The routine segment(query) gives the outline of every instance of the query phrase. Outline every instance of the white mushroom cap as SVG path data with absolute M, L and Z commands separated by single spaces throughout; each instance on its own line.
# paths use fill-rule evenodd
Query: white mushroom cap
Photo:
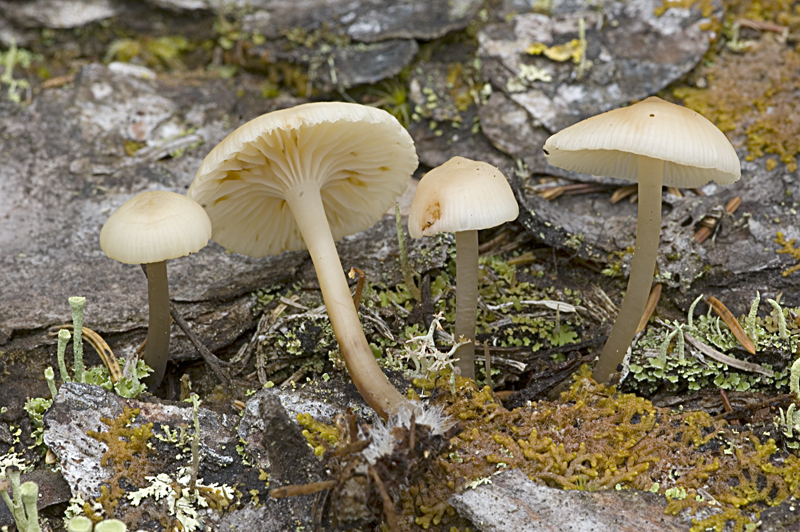
M 663 185 L 687 188 L 698 187 L 712 181 L 722 184 L 730 184 L 738 180 L 741 174 L 739 158 L 725 135 L 708 120 L 696 112 L 651 96 L 640 103 L 607 112 L 584 120 L 551 136 L 544 145 L 545 155 L 550 163 L 561 168 L 587 174 L 614 177 L 636 182 L 638 178 L 637 155 L 665 161 Z
M 199 204 L 183 195 L 166 191 L 149 191 L 135 196 L 126 202 L 108 218 L 100 233 L 100 245 L 107 256 L 120 262 L 130 264 L 145 264 L 154 263 L 187 255 L 198 251 L 207 245 L 212 233 L 211 223 L 206 213 Z
M 418 161 L 411 137 L 395 118 L 385 111 L 357 104 L 330 102 L 307 104 L 262 115 L 238 128 L 212 150 L 204 160 L 187 194 L 204 206 L 213 222 L 213 239 L 230 250 L 255 257 L 306 248 L 299 230 L 284 197 L 306 187 L 309 180 L 318 184 L 334 240 L 370 228 L 406 189 Z
M 505 177 L 497 168 L 484 162 L 476 161 L 461 157 L 455 157 L 427 173 L 420 181 L 409 213 L 408 224 L 409 234 L 414 238 L 433 235 L 440 232 L 457 232 L 490 228 L 515 219 L 519 213 L 519 208 L 513 193 Z

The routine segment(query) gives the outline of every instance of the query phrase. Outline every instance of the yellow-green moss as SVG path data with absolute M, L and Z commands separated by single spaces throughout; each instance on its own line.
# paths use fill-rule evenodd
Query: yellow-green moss
M 725 20 L 722 32 L 727 33 L 734 52 L 726 48 L 720 51 L 712 50 L 706 60 L 693 74 L 694 86 L 679 86 L 673 90 L 673 95 L 682 100 L 684 104 L 712 121 L 736 143 L 743 143 L 748 149 L 747 160 L 754 160 L 768 154 L 775 154 L 791 172 L 797 168 L 796 157 L 800 151 L 800 123 L 792 119 L 796 114 L 796 95 L 800 88 L 800 53 L 768 31 L 758 32 L 759 40 L 750 40 L 740 37 L 738 18 L 787 26 L 788 33 L 800 30 L 800 12 L 787 0 L 726 0 L 725 5 Z M 776 163 L 772 161 L 767 168 L 772 169 Z
M 153 436 L 153 423 L 145 424 L 134 428 L 132 424 L 140 410 L 125 406 L 123 413 L 117 419 L 101 418 L 102 422 L 108 426 L 108 432 L 87 431 L 87 435 L 107 445 L 108 449 L 101 458 L 101 466 L 110 466 L 114 472 L 106 485 L 101 486 L 101 496 L 96 500 L 103 505 L 106 516 L 113 517 L 119 498 L 124 496 L 126 492 L 120 485 L 120 481 L 123 477 L 133 486 L 140 488 L 147 486 L 146 476 L 154 474 L 157 465 L 148 456 L 148 442 Z
M 453 441 L 453 451 L 441 457 L 416 485 L 404 493 L 400 508 L 422 528 L 444 532 L 459 519 L 445 502 L 453 493 L 479 484 L 501 469 L 520 468 L 531 480 L 557 488 L 586 490 L 635 488 L 670 494 L 667 512 L 695 511 L 701 508 L 714 508 L 714 503 L 699 496 L 703 489 L 721 504 L 722 514 L 696 520 L 693 530 L 700 531 L 708 527 L 720 530 L 720 523 L 732 522 L 740 528 L 751 522 L 749 517 L 792 496 L 800 497 L 800 458 L 778 449 L 773 440 L 742 426 L 735 427 L 702 411 L 676 412 L 654 406 L 645 399 L 594 383 L 589 376 L 589 369 L 585 367 L 575 377 L 575 384 L 556 401 L 543 401 L 510 411 L 503 409 L 487 388 L 478 390 L 471 382 L 458 378 L 456 395 L 448 394 L 449 385 L 443 382 L 436 401 L 465 428 Z
M 785 277 L 799 270 L 800 270 L 800 249 L 795 248 L 795 239 L 786 240 L 782 232 L 778 231 L 776 235 L 775 242 L 783 247 L 776 252 L 779 254 L 787 254 L 793 257 L 798 263 L 782 272 L 782 275 Z
M 339 439 L 339 435 L 335 426 L 331 426 L 317 421 L 308 413 L 301 413 L 297 415 L 297 422 L 304 428 L 302 432 L 303 435 L 314 450 L 316 456 L 321 457 L 327 448 L 336 447 Z
M 109 46 L 105 55 L 105 61 L 115 61 L 130 62 L 136 59 L 151 68 L 175 70 L 181 70 L 186 67 L 180 57 L 185 53 L 194 47 L 184 36 L 167 36 L 157 37 L 143 36 L 138 38 L 129 38 L 114 40 Z

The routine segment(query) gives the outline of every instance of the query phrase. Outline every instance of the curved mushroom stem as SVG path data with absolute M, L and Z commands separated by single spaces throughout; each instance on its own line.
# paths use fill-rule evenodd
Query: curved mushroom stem
M 323 297 L 334 332 L 351 378 L 359 392 L 369 405 L 384 419 L 397 412 L 398 408 L 407 401 L 388 380 L 378 365 L 363 332 L 341 264 L 318 188 L 310 186 L 286 194 L 286 200 L 294 216 L 314 264 Z
M 165 372 L 169 352 L 171 317 L 166 261 L 148 264 L 146 268 L 148 283 L 149 317 L 148 334 L 145 354 L 143 359 L 145 363 L 153 369 L 153 373 L 146 377 L 144 381 L 150 391 L 154 392 L 160 384 Z
M 456 363 L 463 377 L 475 379 L 474 356 L 475 349 L 474 342 L 476 331 L 478 286 L 478 234 L 477 230 L 457 232 L 455 233 L 456 243 L 456 298 L 455 321 L 455 334 L 454 341 L 458 341 L 462 336 L 470 341 L 457 349 L 454 356 L 459 359 Z
M 646 306 L 654 275 L 658 244 L 660 235 L 663 170 L 664 161 L 641 156 L 638 160 L 638 214 L 635 251 L 626 293 L 616 320 L 593 373 L 593 378 L 598 382 L 605 382 L 622 362 L 633 339 L 638 324 Z

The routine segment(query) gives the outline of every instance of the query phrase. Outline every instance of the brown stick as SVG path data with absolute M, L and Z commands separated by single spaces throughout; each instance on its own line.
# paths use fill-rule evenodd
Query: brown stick
M 170 312 L 172 317 L 175 322 L 184 333 L 199 352 L 205 361 L 214 372 L 219 380 L 231 388 L 232 382 L 231 378 L 225 370 L 221 367 L 219 359 L 204 345 L 175 308 L 174 304 L 170 303 Z
M 712 308 L 728 326 L 732 333 L 744 348 L 751 354 L 755 354 L 756 350 L 754 343 L 748 336 L 738 321 L 722 302 L 713 296 L 708 296 L 708 303 Z

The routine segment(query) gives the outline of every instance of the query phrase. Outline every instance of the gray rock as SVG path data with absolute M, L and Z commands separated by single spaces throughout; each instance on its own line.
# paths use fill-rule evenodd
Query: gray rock
M 254 69 L 259 70 L 279 61 L 285 61 L 307 67 L 309 79 L 314 86 L 326 91 L 348 88 L 362 84 L 371 84 L 396 75 L 411 61 L 419 48 L 415 40 L 394 39 L 368 44 L 325 44 L 311 48 L 288 44 L 284 38 L 255 46 L 247 51 L 248 59 Z
M 449 500 L 461 516 L 467 518 L 482 532 L 559 532 L 567 530 L 574 532 L 601 532 L 611 530 L 635 530 L 639 532 L 666 532 L 689 531 L 691 523 L 682 518 L 664 514 L 665 498 L 654 494 L 627 490 L 619 492 L 594 492 L 568 491 L 542 486 L 531 481 L 520 471 L 515 469 L 492 476 L 489 483 L 453 496 Z
M 202 78 L 202 82 L 177 84 L 163 78 L 143 79 L 142 70 L 90 64 L 80 71 L 72 85 L 44 91 L 25 109 L 0 99 L 0 133 L 3 137 L 0 163 L 0 246 L 5 251 L 0 257 L 0 344 L 10 351 L 31 349 L 31 343 L 53 346 L 55 342 L 42 331 L 49 326 L 70 321 L 69 296 L 86 296 L 85 325 L 103 334 L 135 333 L 110 341 L 113 349 L 127 355 L 141 342 L 147 322 L 147 288 L 140 268 L 106 259 L 99 246 L 99 232 L 107 217 L 130 197 L 145 190 L 164 189 L 182 193 L 189 185 L 204 156 L 235 127 L 273 107 L 293 105 L 297 101 L 237 98 L 236 89 L 224 81 Z M 228 253 L 213 243 L 196 254 L 169 262 L 171 296 L 197 333 L 213 351 L 230 344 L 256 322 L 254 291 L 290 281 L 316 286 L 316 273 L 305 251 L 258 259 Z M 392 220 L 365 233 L 344 240 L 340 245 L 343 264 L 362 268 L 371 279 L 398 279 L 396 236 Z M 175 327 L 171 352 L 174 358 L 196 357 L 196 351 Z M 444 247 L 423 258 L 430 268 L 442 264 L 446 256 Z M 423 248 L 431 247 L 428 241 L 409 241 L 412 260 L 420 259 Z M 36 336 L 25 335 L 22 344 L 7 344 L 16 331 L 37 331 Z M 125 152 L 125 142 L 134 142 L 143 147 L 130 157 Z M 170 155 L 175 149 L 184 152 L 180 157 Z
M 100 486 L 108 482 L 111 472 L 109 466 L 101 464 L 101 458 L 108 448 L 106 444 L 86 435 L 87 431 L 106 432 L 109 428 L 100 418 L 116 419 L 123 414 L 124 407 L 137 408 L 141 411 L 133 423 L 134 428 L 153 422 L 153 432 L 164 435 L 163 425 L 169 426 L 171 431 L 179 430 L 182 425 L 193 435 L 192 406 L 176 406 L 124 399 L 98 386 L 65 382 L 60 388 L 54 404 L 45 415 L 44 441 L 59 459 L 63 476 L 69 484 L 73 494 L 94 498 L 100 496 Z M 241 472 L 241 461 L 235 450 L 238 440 L 235 430 L 237 420 L 201 407 L 198 415 L 201 427 L 200 435 L 201 475 L 207 482 L 219 482 L 225 477 L 230 485 L 234 485 L 236 476 Z M 182 461 L 175 459 L 175 445 L 162 444 L 153 439 L 153 463 L 169 464 L 162 471 L 173 475 L 179 466 L 188 466 L 192 455 L 184 455 Z
M 347 34 L 356 41 L 373 42 L 390 38 L 412 38 L 428 40 L 440 37 L 451 31 L 463 29 L 476 14 L 482 3 L 475 0 L 457 0 L 445 2 L 411 1 L 383 1 L 372 1 L 359 10 L 353 21 L 347 23 Z
M 244 28 L 248 31 L 256 30 L 269 38 L 278 38 L 283 32 L 292 28 L 302 28 L 311 31 L 324 25 L 336 34 L 345 35 L 354 41 L 372 43 L 392 39 L 419 39 L 428 40 L 440 37 L 449 32 L 465 28 L 482 4 L 477 0 L 460 0 L 432 3 L 426 0 L 303 0 L 299 1 L 283 0 L 260 0 L 248 2 L 252 12 L 243 18 Z
M 188 11 L 212 10 L 215 6 L 208 0 L 144 0 L 148 3 L 159 8 L 177 12 Z
M 699 28 L 704 20 L 698 8 L 690 10 L 671 9 L 658 18 L 653 11 L 660 3 L 653 0 L 604 3 L 602 11 L 596 11 L 588 4 L 562 0 L 552 2 L 552 17 L 535 13 L 520 14 L 507 23 L 489 25 L 480 32 L 478 54 L 483 60 L 484 72 L 496 87 L 504 91 L 536 120 L 553 133 L 580 120 L 654 94 L 682 76 L 697 64 L 708 49 L 710 37 Z M 587 45 L 585 58 L 590 62 L 579 75 L 579 67 L 570 60 L 561 62 L 526 52 L 533 43 L 541 43 L 549 47 L 578 39 L 579 20 L 584 20 Z M 721 9 L 721 4 L 715 3 L 715 10 Z
M 34 0 L 25 2 L 7 1 L 0 1 L 0 10 L 7 19 L 24 27 L 41 27 L 57 29 L 66 29 L 80 27 L 90 23 L 111 18 L 119 13 L 118 9 L 111 0 Z
M 548 163 L 542 151 L 542 147 L 551 133 L 524 108 L 503 92 L 495 90 L 479 110 L 481 130 L 496 148 L 524 162 L 531 174 L 545 174 L 550 176 L 567 178 L 572 181 L 603 184 L 615 186 L 629 184 L 623 180 L 599 176 L 591 176 L 561 169 Z
M 288 416 L 277 395 L 267 390 L 262 390 L 248 401 L 242 421 L 237 433 L 238 418 L 200 408 L 198 414 L 200 425 L 200 467 L 198 476 L 207 485 L 213 482 L 251 493 L 258 492 L 260 503 L 258 511 L 248 504 L 223 516 L 209 509 L 200 512 L 203 519 L 218 526 L 248 523 L 248 530 L 261 531 L 288 530 L 300 525 L 310 525 L 313 496 L 301 496 L 278 500 L 269 497 L 268 490 L 284 484 L 302 484 L 319 480 L 322 473 L 319 462 L 309 448 L 296 421 Z M 124 399 L 97 386 L 69 383 L 62 385 L 52 408 L 46 413 L 44 440 L 58 457 L 62 473 L 74 496 L 79 494 L 86 500 L 95 500 L 100 494 L 100 486 L 108 484 L 112 474 L 111 467 L 100 462 L 107 445 L 87 435 L 86 431 L 106 432 L 108 428 L 101 418 L 115 419 L 123 413 L 123 407 L 138 408 L 140 412 L 133 423 L 134 428 L 152 422 L 154 433 L 165 438 L 165 425 L 174 433 L 178 433 L 182 425 L 191 437 L 194 432 L 191 406 L 177 406 Z M 180 467 L 186 467 L 192 462 L 187 443 L 180 445 L 151 438 L 148 460 L 160 468 L 152 474 L 165 473 L 174 478 Z M 126 519 L 139 519 L 121 498 L 116 517 Z M 240 434 L 244 440 L 243 456 L 236 454 Z M 126 494 L 141 487 L 123 483 Z M 270 485 L 259 478 L 261 471 L 269 474 Z M 242 456 L 255 458 L 255 463 L 245 466 Z M 257 525 L 253 513 L 259 515 Z M 263 453 L 264 460 L 257 459 Z
M 788 239 L 800 236 L 794 229 L 798 223 L 796 204 L 781 201 L 788 189 L 794 194 L 796 178 L 786 183 L 780 170 L 766 171 L 763 164 L 744 163 L 742 180 L 730 186 L 706 185 L 703 197 L 688 191 L 681 198 L 665 192 L 662 197 L 662 222 L 656 280 L 683 293 L 702 291 L 707 286 L 722 282 L 726 290 L 735 290 L 726 279 L 734 275 L 762 273 L 770 279 L 766 284 L 748 287 L 740 300 L 733 305 L 745 314 L 756 289 L 773 293 L 785 284 L 783 280 L 767 273 L 778 267 L 787 268 L 796 262 L 785 255 L 776 254 L 776 233 L 782 230 Z M 611 204 L 607 195 L 599 196 L 593 194 L 564 196 L 550 202 L 529 192 L 521 185 L 517 191 L 521 206 L 520 221 L 536 239 L 566 252 L 602 263 L 615 259 L 608 253 L 632 247 L 635 240 L 637 205 L 627 201 Z M 703 218 L 737 196 L 742 198 L 743 204 L 733 216 L 723 216 L 715 236 L 700 244 L 692 238 Z M 633 256 L 626 254 L 621 263 L 623 277 L 627 277 Z

